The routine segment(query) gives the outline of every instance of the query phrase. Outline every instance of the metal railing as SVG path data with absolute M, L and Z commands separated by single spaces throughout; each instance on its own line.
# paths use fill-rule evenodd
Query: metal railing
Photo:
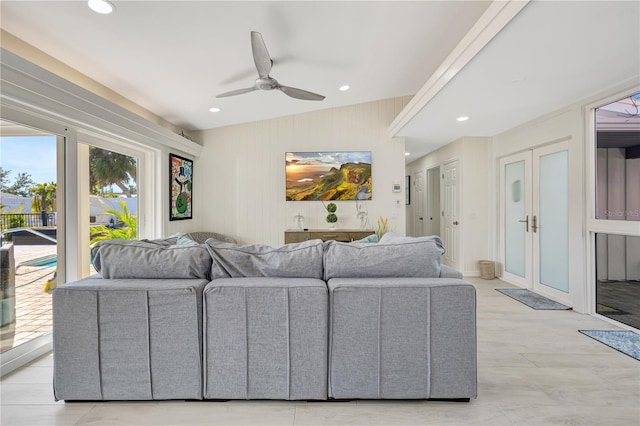
M 0 214 L 0 225 L 1 229 L 24 227 L 24 228 L 39 227 L 56 226 L 56 212 L 38 212 L 36 213 L 4 213 Z

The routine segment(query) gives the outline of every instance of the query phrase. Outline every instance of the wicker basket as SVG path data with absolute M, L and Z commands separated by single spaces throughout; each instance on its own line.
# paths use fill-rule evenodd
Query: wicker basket
M 495 262 L 491 261 L 481 260 L 479 262 L 480 276 L 482 279 L 491 280 L 495 278 Z

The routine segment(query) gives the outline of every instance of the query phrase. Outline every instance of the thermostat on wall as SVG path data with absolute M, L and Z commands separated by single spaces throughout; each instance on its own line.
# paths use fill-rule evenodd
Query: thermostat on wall
M 397 193 L 401 192 L 401 187 L 400 183 L 395 182 L 394 184 L 393 182 L 393 192 Z

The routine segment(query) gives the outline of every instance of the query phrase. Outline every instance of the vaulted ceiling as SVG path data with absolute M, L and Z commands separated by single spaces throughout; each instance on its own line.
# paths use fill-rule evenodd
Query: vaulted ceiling
M 162 1 L 112 1 L 117 10 L 112 15 L 98 15 L 89 9 L 85 1 L 1 1 L 1 28 L 185 130 L 197 130 L 418 93 L 493 3 L 488 1 L 339 2 L 308 1 L 300 2 Z M 531 1 L 488 44 L 400 126 L 393 130 L 394 135 L 406 137 L 413 159 L 461 136 L 490 136 L 577 101 L 590 94 L 640 76 L 640 2 L 578 1 L 567 2 Z M 256 77 L 249 34 L 253 30 L 261 32 L 274 63 L 271 73 L 280 83 L 326 95 L 325 101 L 301 101 L 275 91 L 257 91 L 229 98 L 215 98 L 216 94 L 252 85 Z M 463 114 L 471 119 L 459 124 L 454 119 Z M 337 89 L 346 83 L 351 89 L 342 93 Z M 208 112 L 211 107 L 221 108 L 219 113 Z

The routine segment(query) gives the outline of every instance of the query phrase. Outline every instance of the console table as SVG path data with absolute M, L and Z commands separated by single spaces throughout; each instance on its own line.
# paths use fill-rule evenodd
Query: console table
M 334 230 L 322 229 L 311 229 L 307 230 L 285 230 L 285 244 L 305 241 L 315 239 L 320 239 L 324 241 L 331 240 L 346 242 L 350 242 L 362 239 L 370 235 L 374 234 L 374 230 L 348 229 L 338 229 Z

